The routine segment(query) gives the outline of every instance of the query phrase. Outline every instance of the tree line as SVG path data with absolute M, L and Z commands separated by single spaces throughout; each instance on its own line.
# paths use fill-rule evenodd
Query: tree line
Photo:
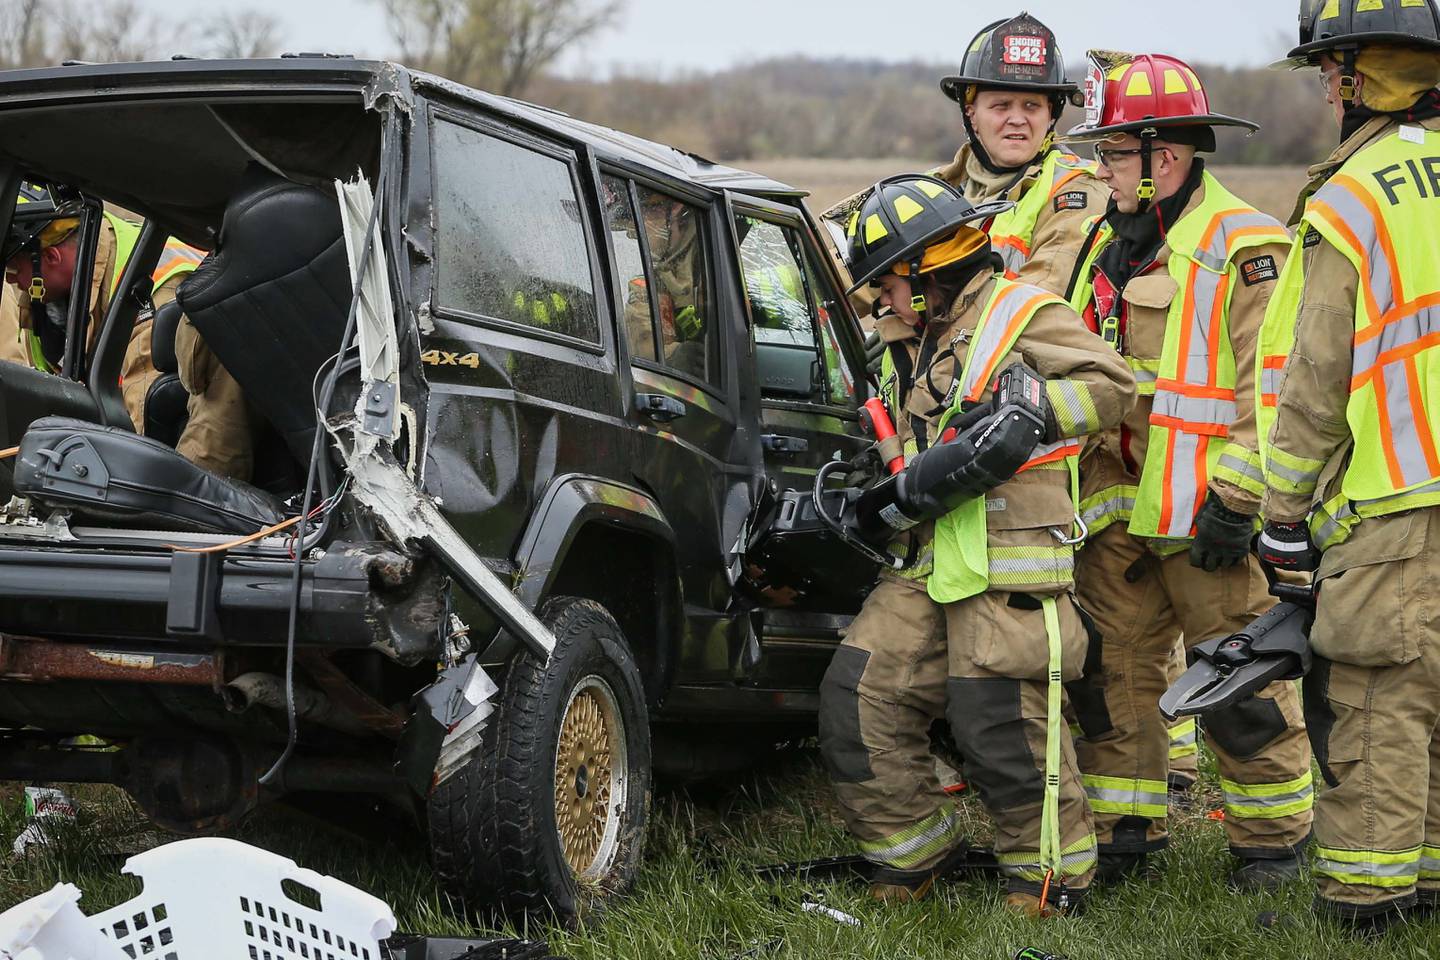
M 559 76 L 550 69 L 565 50 L 617 22 L 624 0 L 367 0 L 383 9 L 389 36 L 376 38 L 374 53 L 474 86 L 532 101 L 717 160 L 750 161 L 781 157 L 850 158 L 900 157 L 942 159 L 954 149 L 959 125 L 956 105 L 939 93 L 938 82 L 954 65 L 795 56 L 747 63 L 716 71 L 664 76 L 624 71 L 600 80 Z M 0 67 L 52 65 L 69 60 L 134 60 L 182 54 L 223 57 L 273 56 L 280 52 L 282 26 L 274 16 L 237 5 L 181 18 L 156 15 L 135 0 L 0 0 Z M 1263 132 L 1251 139 L 1236 131 L 1222 131 L 1217 159 L 1221 163 L 1304 164 L 1327 154 L 1336 140 L 1326 105 L 1308 75 L 1196 64 L 1216 110 L 1260 122 Z M 1082 110 L 1070 107 L 1061 122 L 1062 129 L 1081 120 Z M 1081 64 L 1071 74 L 1084 76 Z
M 630 73 L 598 82 L 541 75 L 529 85 L 526 98 L 589 120 L 672 144 L 712 159 L 743 161 L 783 157 L 856 158 L 886 157 L 945 158 L 955 149 L 960 128 L 959 107 L 940 92 L 939 82 L 955 65 L 796 57 L 750 63 L 713 73 L 699 73 L 666 79 Z M 1338 141 L 1326 104 L 1309 74 L 1281 73 L 1262 68 L 1240 69 L 1195 64 L 1216 111 L 1260 122 L 1262 131 L 1252 138 L 1233 130 L 1220 130 L 1216 162 L 1250 164 L 1308 164 L 1328 154 Z M 1083 120 L 1083 109 L 1071 106 L 1060 121 L 1062 130 Z M 1084 76 L 1084 67 L 1077 64 L 1071 75 Z

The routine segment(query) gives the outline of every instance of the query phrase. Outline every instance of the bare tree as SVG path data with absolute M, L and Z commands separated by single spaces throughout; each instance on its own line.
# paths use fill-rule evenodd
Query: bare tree
M 21 67 L 36 66 L 43 62 L 43 31 L 40 27 L 41 0 L 0 0 L 0 65 L 8 67 Z
M 533 79 L 572 45 L 615 22 L 624 0 L 408 0 L 380 0 L 393 36 L 406 62 L 467 84 L 491 89 L 506 95 L 521 94 Z
M 271 15 L 251 10 L 233 10 L 218 14 L 204 21 L 202 27 L 204 43 L 210 55 L 223 58 L 252 58 L 273 56 L 279 51 L 281 27 L 279 19 Z
M 79 0 L 58 0 L 41 4 L 43 15 L 55 25 L 49 52 L 53 61 L 84 60 L 105 62 L 136 61 L 167 54 L 176 48 L 187 32 L 183 26 L 156 15 L 145 13 L 135 0 L 108 0 L 98 3 L 84 3 Z

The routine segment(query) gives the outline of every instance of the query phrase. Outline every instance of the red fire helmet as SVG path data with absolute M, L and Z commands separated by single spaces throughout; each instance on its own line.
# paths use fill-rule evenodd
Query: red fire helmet
M 1088 53 L 1092 62 L 1085 84 L 1086 117 L 1084 123 L 1071 129 L 1063 139 L 1071 143 L 1100 141 L 1125 133 L 1159 132 L 1162 128 L 1235 126 L 1254 132 L 1260 127 L 1253 122 L 1212 112 L 1204 86 L 1190 66 L 1177 58 L 1159 54 L 1133 54 L 1093 50 Z

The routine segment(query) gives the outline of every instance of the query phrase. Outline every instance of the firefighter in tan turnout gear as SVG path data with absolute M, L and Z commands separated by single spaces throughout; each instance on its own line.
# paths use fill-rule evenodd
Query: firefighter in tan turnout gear
M 945 440 L 948 421 L 991 402 L 994 375 L 1020 360 L 1041 374 L 1050 413 L 1046 437 L 1012 479 L 901 536 L 889 549 L 904 569 L 883 574 L 834 658 L 821 687 L 821 746 L 848 828 L 878 872 L 871 890 L 881 900 L 922 897 L 964 839 L 957 811 L 937 780 L 927 734 L 933 721 L 945 719 L 964 755 L 965 774 L 996 823 L 996 850 L 1007 878 L 1007 907 L 1032 915 L 1047 915 L 1077 902 L 1090 882 L 1095 862 L 1094 836 L 1068 732 L 1060 715 L 1060 681 L 1080 675 L 1087 635 L 1071 597 L 1076 505 L 1072 482 L 1079 437 L 1115 426 L 1133 401 L 1134 381 L 1119 356 L 1085 328 L 1057 295 L 1001 277 L 987 236 L 973 225 L 1007 209 L 1006 202 L 976 209 L 960 192 L 934 178 L 910 174 L 880 182 L 846 225 L 856 286 L 876 284 L 888 313 L 877 327 L 886 345 L 880 388 L 907 462 L 931 445 Z
M 1283 226 L 1226 191 L 1195 154 L 1215 148 L 1214 127 L 1255 125 L 1212 113 L 1200 80 L 1186 64 L 1169 56 L 1095 53 L 1087 89 L 1087 124 L 1071 131 L 1066 141 L 1092 143 L 1112 200 L 1089 234 L 1070 291 L 1070 302 L 1134 370 L 1142 398 L 1120 426 L 1090 445 L 1082 462 L 1083 518 L 1091 530 L 1076 573 L 1080 604 L 1095 618 L 1102 645 L 1096 670 L 1070 692 L 1082 733 L 1076 745 L 1097 828 L 1102 879 L 1131 872 L 1167 843 L 1167 761 L 1172 739 L 1156 705 L 1167 686 L 1176 627 L 1189 645 L 1234 632 L 1273 605 L 1262 571 L 1250 551 L 1263 484 L 1257 448 L 1252 384 L 1256 336 L 1290 244 Z M 1236 887 L 1274 886 L 1298 874 L 1301 851 L 1310 834 L 1313 793 L 1309 751 L 1294 683 L 1275 683 L 1253 698 L 1205 718 L 1205 736 L 1219 762 L 1229 849 L 1241 862 L 1230 878 Z
M 1283 569 L 1318 569 L 1318 611 L 1310 637 L 1315 660 L 1305 685 L 1307 718 L 1324 782 L 1316 807 L 1313 873 L 1318 881 L 1317 909 L 1368 931 L 1385 925 L 1416 906 L 1440 908 L 1440 632 L 1435 605 L 1440 592 L 1440 322 L 1440 91 L 1440 12 L 1434 2 L 1336 2 L 1303 5 L 1300 44 L 1291 53 L 1291 66 L 1316 68 L 1341 130 L 1342 145 L 1311 173 L 1291 260 L 1282 275 L 1260 341 L 1261 428 L 1274 420 L 1264 452 L 1267 487 L 1260 554 Z
M 17 218 L 6 254 L 7 285 L 20 289 L 14 304 L 0 304 L 0 357 L 46 372 L 58 372 L 66 347 L 65 319 L 80 245 L 80 209 L 73 204 L 57 206 L 45 187 L 23 183 L 17 204 Z M 179 376 L 190 396 L 187 422 L 175 446 L 178 452 L 199 466 L 225 476 L 250 481 L 253 467 L 253 447 L 249 414 L 241 389 L 183 317 L 174 338 Z M 200 265 L 205 253 L 172 238 L 167 241 L 151 277 L 150 305 L 134 324 L 121 369 L 121 393 L 136 430 L 143 433 L 148 390 L 159 376 L 151 357 L 152 311 L 174 300 L 179 286 Z M 101 216 L 88 301 L 89 313 L 83 357 L 88 359 L 122 275 L 139 240 L 142 227 L 106 210 Z

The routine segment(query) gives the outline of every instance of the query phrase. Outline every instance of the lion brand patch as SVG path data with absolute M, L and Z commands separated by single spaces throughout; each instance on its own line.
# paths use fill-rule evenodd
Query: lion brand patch
M 1088 194 L 1084 191 L 1078 190 L 1061 193 L 1054 198 L 1054 211 L 1059 212 L 1063 210 L 1082 210 L 1088 207 Z
M 1240 269 L 1243 282 L 1248 286 L 1253 286 L 1263 282 L 1277 280 L 1278 272 L 1274 256 L 1265 255 L 1248 260 L 1240 265 Z
M 1310 249 L 1319 245 L 1323 236 L 1316 230 L 1312 228 L 1306 232 L 1303 242 L 1303 249 Z

